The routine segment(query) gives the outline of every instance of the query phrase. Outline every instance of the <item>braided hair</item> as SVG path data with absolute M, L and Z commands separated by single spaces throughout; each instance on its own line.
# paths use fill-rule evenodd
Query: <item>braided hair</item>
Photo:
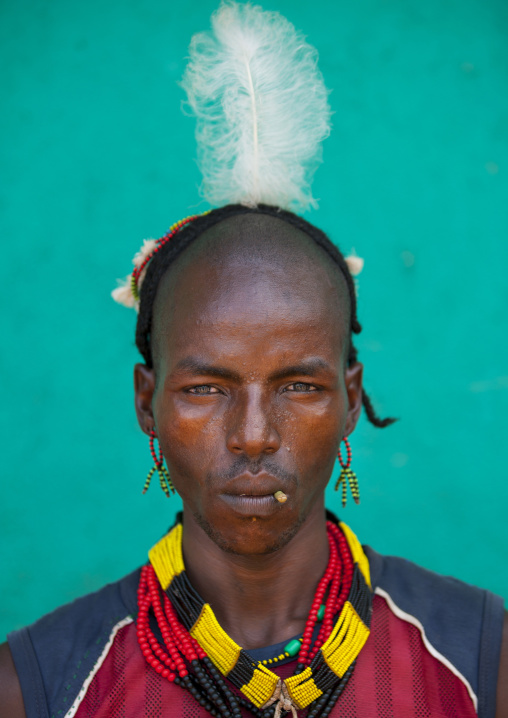
M 237 204 L 230 204 L 200 216 L 187 224 L 155 254 L 148 265 L 140 293 L 140 303 L 136 331 L 136 344 L 148 367 L 153 367 L 153 361 L 151 341 L 154 303 L 160 281 L 168 269 L 189 245 L 207 230 L 226 219 L 243 214 L 259 214 L 268 215 L 282 220 L 308 235 L 328 256 L 339 269 L 347 285 L 350 307 L 350 339 L 348 355 L 348 367 L 356 362 L 358 354 L 352 339 L 352 334 L 359 334 L 362 329 L 357 317 L 357 302 L 354 282 L 344 257 L 337 247 L 333 244 L 324 232 L 292 212 L 268 205 L 261 204 L 256 207 L 249 207 Z M 362 398 L 362 403 L 368 419 L 375 427 L 384 428 L 397 420 L 389 417 L 382 419 L 378 417 L 368 396 L 364 390 Z

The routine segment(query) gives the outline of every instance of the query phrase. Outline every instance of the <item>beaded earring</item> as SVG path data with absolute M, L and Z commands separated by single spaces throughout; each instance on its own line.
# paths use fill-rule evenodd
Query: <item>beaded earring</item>
M 338 459 L 341 466 L 342 470 L 335 486 L 335 491 L 337 491 L 341 483 L 342 485 L 342 507 L 346 507 L 347 497 L 347 483 L 349 482 L 350 489 L 355 503 L 360 504 L 360 498 L 358 482 L 356 475 L 350 468 L 352 457 L 351 447 L 346 436 L 343 440 L 345 444 L 347 453 L 347 460 L 344 464 L 339 445 L 338 454 Z
M 159 476 L 160 485 L 166 496 L 170 499 L 170 493 L 176 493 L 168 471 L 164 464 L 164 460 L 161 447 L 159 442 L 159 455 L 157 456 L 154 445 L 154 442 L 157 437 L 154 428 L 150 432 L 150 438 L 149 442 L 151 455 L 154 462 L 154 466 L 150 470 L 147 476 L 142 493 L 144 494 L 148 489 L 153 475 L 157 472 Z

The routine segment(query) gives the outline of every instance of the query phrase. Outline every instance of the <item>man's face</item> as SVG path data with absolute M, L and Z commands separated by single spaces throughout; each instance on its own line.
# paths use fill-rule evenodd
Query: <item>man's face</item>
M 332 471 L 338 446 L 345 431 L 351 431 L 355 420 L 348 406 L 360 396 L 361 366 L 346 371 L 347 324 L 338 308 L 341 294 L 328 271 L 318 263 L 288 267 L 284 262 L 244 261 L 237 257 L 224 262 L 195 261 L 159 290 L 157 381 L 151 402 L 156 429 L 174 486 L 182 498 L 186 512 L 190 512 L 206 532 L 224 550 L 244 555 L 270 553 L 288 542 L 312 511 L 322 510 L 324 490 Z M 287 494 L 287 502 L 279 503 L 273 496 L 279 490 Z

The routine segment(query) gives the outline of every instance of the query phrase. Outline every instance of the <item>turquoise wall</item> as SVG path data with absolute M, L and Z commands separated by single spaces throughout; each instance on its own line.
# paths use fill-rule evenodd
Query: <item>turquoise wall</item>
M 206 28 L 216 0 L 186 2 L 19 0 L 0 5 L 0 46 L 2 70 L 0 237 L 2 256 L 2 349 L 0 356 L 2 385 L 1 590 L 1 631 L 19 627 L 52 608 L 121 575 L 143 562 L 148 548 L 170 524 L 178 501 L 168 502 L 155 486 L 144 498 L 140 493 L 150 462 L 146 438 L 139 431 L 133 410 L 132 381 L 134 315 L 109 300 L 116 278 L 124 276 L 143 237 L 160 236 L 175 219 L 205 207 L 197 195 L 199 176 L 194 160 L 193 121 L 180 112 L 182 93 L 178 86 L 191 33 Z M 508 364 L 506 315 L 508 302 L 508 6 L 504 0 L 317 0 L 266 0 L 265 7 L 283 12 L 318 49 L 334 112 L 334 129 L 324 148 L 325 162 L 314 182 L 321 209 L 309 216 L 348 252 L 352 247 L 367 260 L 360 287 L 360 315 L 365 330 L 358 341 L 368 388 L 380 412 L 402 418 L 395 427 L 378 431 L 363 421 L 352 439 L 354 463 L 361 484 L 362 505 L 348 507 L 342 514 L 366 543 L 508 596 L 507 465 Z M 330 491 L 329 505 L 338 509 L 337 497 Z

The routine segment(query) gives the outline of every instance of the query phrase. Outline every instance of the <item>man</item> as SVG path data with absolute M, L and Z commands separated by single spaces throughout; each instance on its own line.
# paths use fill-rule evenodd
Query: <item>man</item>
M 372 716 L 508 716 L 508 621 L 505 615 L 501 650 L 502 606 L 491 594 L 359 547 L 347 527 L 326 519 L 324 495 L 341 440 L 354 430 L 362 407 L 362 365 L 356 361 L 351 332 L 357 322 L 351 278 L 339 253 L 326 245 L 324 234 L 292 215 L 266 206 L 253 211 L 235 205 L 191 221 L 152 257 L 143 283 L 137 341 L 146 361 L 135 368 L 136 410 L 142 431 L 158 438 L 174 486 L 184 503 L 183 522 L 152 550 L 150 567 L 60 610 L 9 638 L 14 661 L 6 644 L 1 649 L 0 715 L 8 718 L 54 716 L 108 716 L 293 715 Z M 350 640 L 341 670 L 325 648 L 333 643 L 333 631 L 318 646 L 327 608 L 319 620 L 317 606 L 338 597 L 348 580 L 350 589 L 332 623 L 344 632 L 338 651 Z M 253 678 L 243 685 L 234 677 L 244 656 Z M 244 648 L 228 666 L 231 645 Z M 264 680 L 275 688 L 268 701 L 263 693 Z M 298 659 L 289 645 L 298 641 Z M 347 610 L 356 623 L 344 623 Z M 307 699 L 301 686 L 311 686 Z
M 206 199 L 219 209 L 178 222 L 162 239 L 145 243 L 125 286 L 115 291 L 115 299 L 139 309 L 135 341 L 145 362 L 135 368 L 136 408 L 140 426 L 148 436 L 153 463 L 144 487 L 156 476 L 168 496 L 174 487 L 183 500 L 183 515 L 149 553 L 149 563 L 122 580 L 58 610 L 10 636 L 0 651 L 0 713 L 11 718 L 135 718 L 279 716 L 383 718 L 508 717 L 508 633 L 501 599 L 485 591 L 427 572 L 403 560 L 383 557 L 361 544 L 347 526 L 325 511 L 324 492 L 338 453 L 343 502 L 349 485 L 354 499 L 360 498 L 348 440 L 363 407 L 374 426 L 384 427 L 393 420 L 378 418 L 365 391 L 352 335 L 360 332 L 351 264 L 319 229 L 287 210 L 315 207 L 309 183 L 330 125 L 328 94 L 316 64 L 316 52 L 285 18 L 253 6 L 224 2 L 212 18 L 212 33 L 195 36 L 183 85 L 198 120 L 197 138 Z

